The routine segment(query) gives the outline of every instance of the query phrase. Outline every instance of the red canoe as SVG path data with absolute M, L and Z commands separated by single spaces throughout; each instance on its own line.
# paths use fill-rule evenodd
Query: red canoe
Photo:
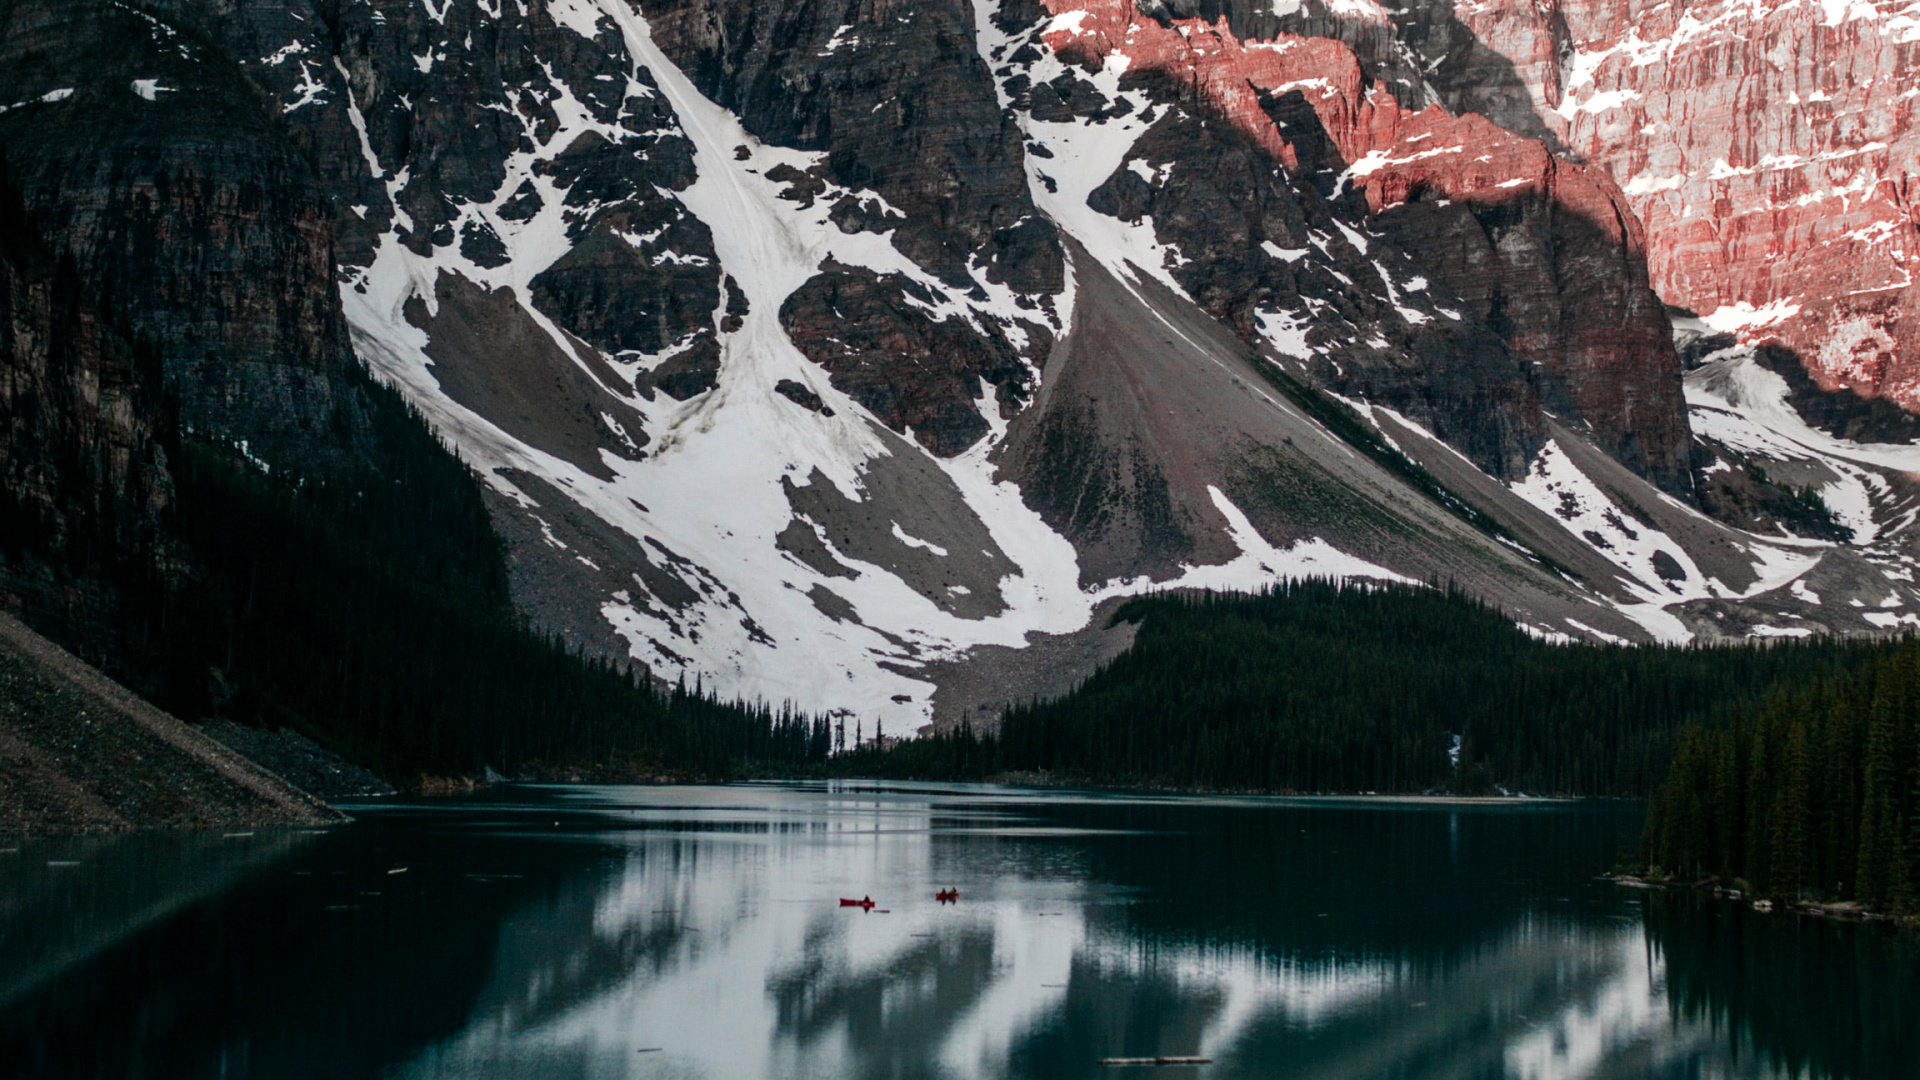
M 871 910 L 876 904 L 870 898 L 856 899 L 841 898 L 839 902 L 840 906 L 845 907 L 857 907 Z

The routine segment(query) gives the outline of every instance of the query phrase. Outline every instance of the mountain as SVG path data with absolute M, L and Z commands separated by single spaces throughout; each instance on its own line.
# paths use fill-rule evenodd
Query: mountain
M 186 431 L 288 481 L 390 461 L 358 365 L 397 389 L 480 480 L 518 612 L 581 649 L 734 694 L 911 727 L 1062 690 L 1129 640 L 1102 617 L 1129 594 L 1178 587 L 1249 587 L 1301 575 L 1452 582 L 1541 636 L 1673 641 L 1885 632 L 1915 620 L 1912 545 L 1920 456 L 1898 360 L 1904 291 L 1879 289 L 1905 255 L 1903 18 L 1867 4 L 1687 9 L 1555 5 L 1173 0 L 290 0 L 0 0 L 0 145 L 38 227 L 153 350 Z M 1877 90 L 1820 89 L 1847 65 L 1875 74 Z M 1759 87 L 1809 103 L 1785 115 Z

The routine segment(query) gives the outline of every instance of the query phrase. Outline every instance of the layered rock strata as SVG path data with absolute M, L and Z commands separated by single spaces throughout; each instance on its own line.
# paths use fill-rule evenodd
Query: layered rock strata
M 1918 152 L 1911 105 L 1920 92 L 1920 12 L 1891 0 L 1763 0 L 1682 5 L 1644 0 L 1555 0 L 1524 4 L 1433 0 L 1390 8 L 1366 2 L 1288 4 L 1284 18 L 1241 0 L 1167 0 L 1169 6 L 1227 15 L 1243 33 L 1285 29 L 1340 38 L 1352 44 L 1369 71 L 1407 100 L 1438 100 L 1457 112 L 1474 112 L 1608 171 L 1642 224 L 1653 286 L 1665 301 L 1691 310 L 1750 345 L 1771 340 L 1791 349 L 1824 390 L 1854 389 L 1914 408 L 1920 401 L 1910 270 L 1919 253 L 1911 188 Z
M 1573 152 L 1612 172 L 1646 226 L 1655 286 L 1664 297 L 1753 342 L 1774 338 L 1793 350 L 1824 389 L 1854 388 L 1920 407 L 1920 335 L 1908 313 L 1915 300 L 1911 270 L 1920 255 L 1912 190 L 1920 139 L 1913 122 L 1913 101 L 1920 93 L 1920 17 L 1901 4 L 1857 2 L 1713 3 L 1682 8 L 1633 2 L 1556 3 L 1545 8 L 1549 26 L 1522 39 L 1533 47 L 1550 38 L 1558 71 L 1538 80 L 1537 107 Z
M 102 572 L 124 566 L 139 575 L 163 569 L 143 562 L 160 555 L 164 513 L 173 495 L 164 446 L 171 419 L 160 386 L 158 354 L 145 342 L 137 346 L 92 303 L 71 260 L 60 262 L 29 227 L 26 212 L 4 175 L 0 173 L 0 609 L 30 615 L 96 657 L 113 651 L 116 594 Z
M 1537 415 L 1538 404 L 1587 424 L 1602 446 L 1673 493 L 1690 492 L 1689 441 L 1670 327 L 1645 273 L 1644 237 L 1623 197 L 1603 172 L 1557 158 L 1540 142 L 1511 134 L 1476 116 L 1456 117 L 1433 105 L 1415 112 L 1365 72 L 1351 48 L 1331 39 L 1282 34 L 1264 41 L 1243 41 L 1226 21 L 1148 15 L 1129 0 L 1049 0 L 1043 38 L 1057 53 L 1089 72 L 1119 70 L 1121 86 L 1171 88 L 1191 109 L 1215 116 L 1334 208 L 1356 210 L 1419 271 L 1398 286 L 1364 236 L 1254 236 L 1221 254 L 1244 263 L 1259 252 L 1290 263 L 1313 247 L 1336 246 L 1369 277 L 1377 270 L 1387 305 L 1377 322 L 1401 339 L 1397 349 L 1426 361 L 1397 380 L 1453 381 L 1459 394 L 1421 416 L 1497 475 L 1511 474 L 1484 434 L 1462 437 L 1472 417 Z M 1243 327 L 1251 320 L 1227 309 L 1258 292 L 1237 280 L 1220 289 L 1198 279 L 1218 272 L 1220 242 L 1212 215 L 1163 237 L 1181 253 L 1176 275 L 1198 286 L 1197 300 Z M 1544 377 L 1530 402 L 1502 407 L 1500 383 L 1524 385 L 1527 377 L 1501 379 L 1486 367 L 1487 344 L 1471 340 L 1478 328 L 1490 331 L 1524 368 L 1538 363 Z M 1176 149 L 1204 136 L 1205 114 L 1152 158 L 1152 131 L 1138 182 L 1116 175 L 1113 185 L 1163 188 L 1181 170 Z M 1168 234 L 1169 217 L 1142 195 L 1126 203 L 1109 196 L 1107 204 Z M 1443 287 L 1451 299 L 1434 314 L 1410 310 L 1400 293 Z M 1360 387 L 1366 397 L 1406 407 L 1391 378 Z M 1535 444 L 1520 427 L 1523 462 Z M 1319 375 L 1336 386 L 1348 382 L 1339 371 Z M 1187 119 L 1175 113 L 1155 126 L 1171 126 Z M 1299 321 L 1327 324 L 1317 310 Z

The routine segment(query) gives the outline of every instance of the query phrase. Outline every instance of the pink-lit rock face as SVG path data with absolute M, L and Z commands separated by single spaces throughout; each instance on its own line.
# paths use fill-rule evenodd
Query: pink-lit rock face
M 1628 0 L 1556 0 L 1524 3 L 1484 1 L 1456 6 L 1453 14 L 1490 48 L 1508 56 L 1533 93 L 1538 114 L 1574 153 L 1610 171 L 1644 224 L 1654 285 L 1667 301 L 1689 307 L 1751 341 L 1775 336 L 1796 351 L 1820 384 L 1888 395 L 1908 408 L 1920 407 L 1920 335 L 1906 315 L 1914 299 L 1910 269 L 1920 252 L 1914 233 L 1913 179 L 1920 143 L 1913 126 L 1913 103 L 1920 94 L 1920 11 L 1904 0 L 1724 0 L 1689 6 Z
M 1222 20 L 1183 19 L 1165 25 L 1140 13 L 1133 0 L 1043 0 L 1054 18 L 1043 38 L 1063 58 L 1096 68 L 1112 62 L 1128 73 L 1159 73 L 1192 83 L 1219 112 L 1290 167 L 1298 167 L 1297 159 L 1262 107 L 1256 90 L 1300 89 L 1310 97 L 1344 155 L 1352 160 L 1355 148 L 1378 141 L 1368 133 L 1381 106 L 1393 111 L 1383 118 L 1390 128 L 1398 110 L 1389 99 L 1383 102 L 1364 93 L 1364 74 L 1347 46 L 1331 39 L 1286 36 L 1272 41 L 1243 43 Z
M 1278 34 L 1267 40 L 1241 41 L 1225 19 L 1158 19 L 1142 14 L 1133 0 L 1043 0 L 1052 17 L 1044 39 L 1061 57 L 1089 68 L 1120 68 L 1128 76 L 1155 75 L 1186 88 L 1292 170 L 1302 169 L 1301 153 L 1263 103 L 1297 90 L 1311 106 L 1344 167 L 1333 194 L 1358 191 L 1368 211 L 1434 275 L 1477 309 L 1476 314 L 1499 332 L 1515 356 L 1545 365 L 1604 444 L 1675 491 L 1686 489 L 1688 436 L 1669 323 L 1647 278 L 1644 232 L 1606 170 L 1555 157 L 1542 142 L 1515 134 L 1478 115 L 1455 116 L 1437 105 L 1414 111 L 1400 104 L 1382 83 L 1366 78 L 1350 46 L 1330 38 Z M 1472 209 L 1478 226 L 1462 232 L 1462 206 Z
M 1370 209 L 1377 214 L 1427 190 L 1454 201 L 1511 200 L 1521 187 L 1567 199 L 1604 220 L 1627 206 L 1606 174 L 1579 164 L 1555 161 L 1542 143 L 1513 134 L 1476 115 L 1454 116 L 1435 105 L 1419 111 L 1402 108 L 1382 86 L 1367 79 L 1349 46 L 1329 38 L 1280 35 L 1271 40 L 1242 42 L 1223 19 L 1213 23 L 1200 19 L 1171 20 L 1168 26 L 1141 14 L 1133 0 L 1043 0 L 1055 18 L 1044 38 L 1062 57 L 1094 67 L 1115 63 L 1131 73 L 1155 72 L 1192 83 L 1219 112 L 1290 167 L 1299 166 L 1292 149 L 1261 104 L 1260 95 L 1299 90 L 1311 104 L 1350 169 L 1346 180 L 1366 194 Z M 1616 238 L 1638 250 L 1639 234 L 1624 222 Z

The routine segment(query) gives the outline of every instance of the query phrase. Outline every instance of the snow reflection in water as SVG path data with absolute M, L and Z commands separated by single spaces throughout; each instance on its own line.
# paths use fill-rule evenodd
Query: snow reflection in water
M 597 805 L 611 828 L 581 839 L 617 845 L 613 864 L 516 916 L 501 936 L 489 981 L 464 1032 L 417 1055 L 397 1076 L 535 1075 L 766 1077 L 1098 1076 L 1102 1056 L 1197 1055 L 1214 1059 L 1207 1076 L 1478 1076 L 1757 1075 L 1753 1059 L 1731 1060 L 1704 1024 L 1670 1018 L 1661 960 L 1649 949 L 1630 897 L 1587 880 L 1605 862 L 1525 848 L 1533 841 L 1584 834 L 1586 853 L 1604 855 L 1633 824 L 1616 813 L 1568 808 L 1466 811 L 1471 839 L 1458 851 L 1462 814 L 1419 806 L 1381 809 L 1284 800 L 1212 804 L 896 786 L 888 790 L 605 790 L 576 798 Z M 1311 889 L 1325 911 L 1248 912 L 1247 886 L 1280 890 L 1301 873 L 1333 880 Z M 1383 913 L 1376 894 L 1356 908 L 1353 889 L 1399 893 L 1384 914 L 1426 924 L 1421 906 L 1442 907 L 1444 931 L 1423 944 L 1366 921 Z M 1190 871 L 1233 893 L 1231 918 L 1155 872 L 1187 855 Z M 1436 837 L 1440 864 L 1340 866 L 1336 859 L 1389 859 Z M 1246 816 L 1285 818 L 1286 829 L 1255 829 L 1235 858 Z M 871 914 L 837 907 L 837 897 L 872 895 L 881 907 Z M 1299 821 L 1322 839 L 1274 846 Z M 959 886 L 961 905 L 936 905 L 935 889 Z

